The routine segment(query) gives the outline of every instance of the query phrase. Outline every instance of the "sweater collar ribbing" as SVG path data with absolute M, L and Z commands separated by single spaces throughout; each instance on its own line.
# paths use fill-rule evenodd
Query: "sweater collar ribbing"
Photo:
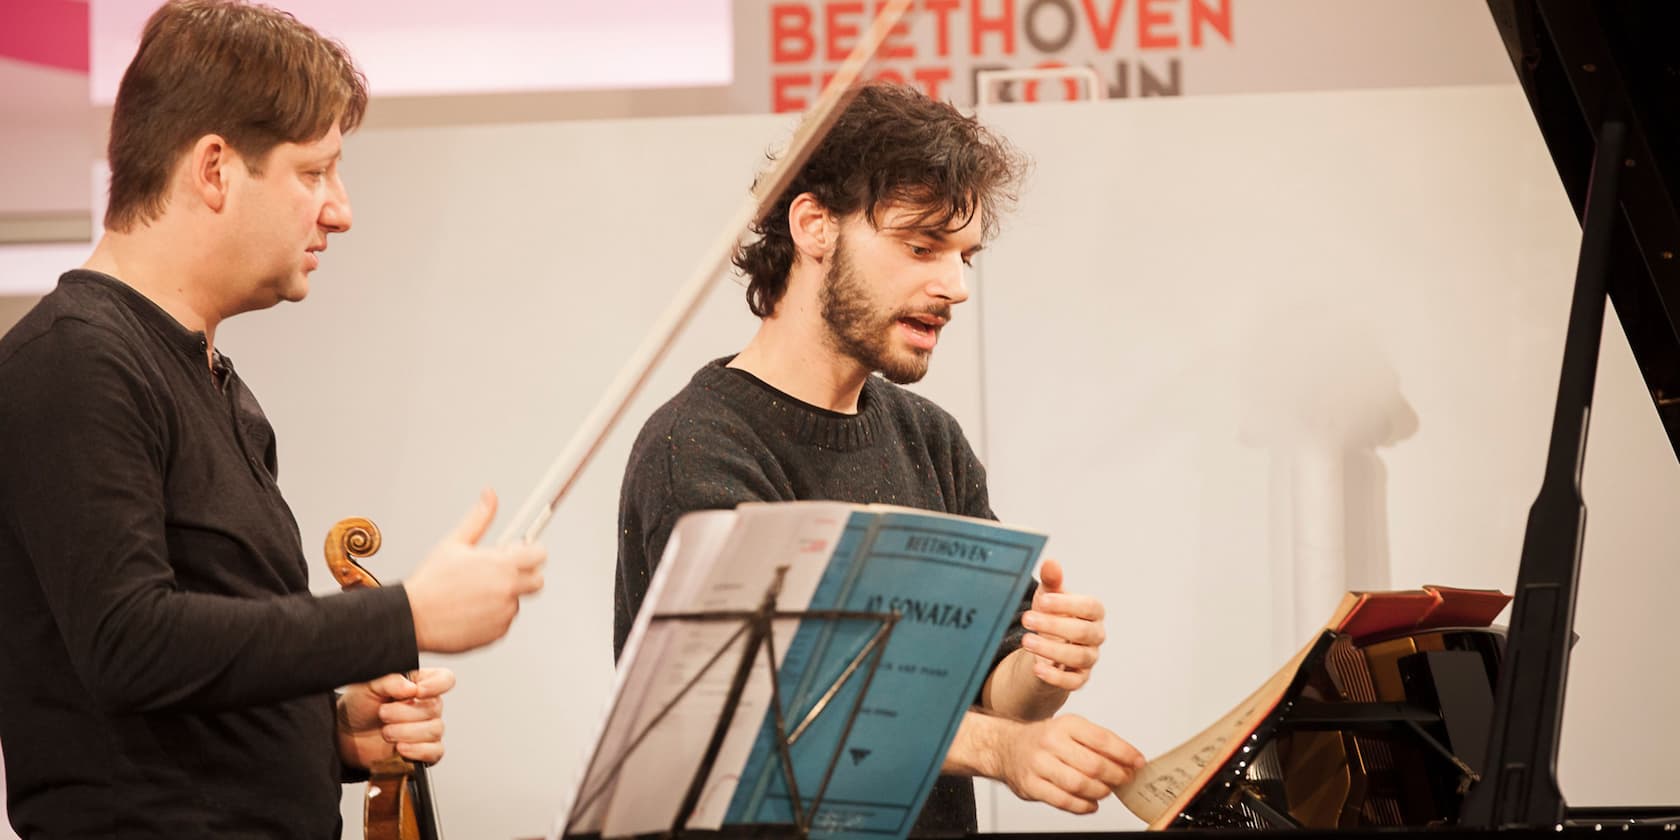
M 873 375 L 867 379 L 860 394 L 857 415 L 847 415 L 820 408 L 790 396 L 745 370 L 727 367 L 733 356 L 714 360 L 703 367 L 693 378 L 696 385 L 721 393 L 732 403 L 745 409 L 752 418 L 785 434 L 796 443 L 841 451 L 856 451 L 873 445 L 888 419 L 880 395 L 881 385 Z

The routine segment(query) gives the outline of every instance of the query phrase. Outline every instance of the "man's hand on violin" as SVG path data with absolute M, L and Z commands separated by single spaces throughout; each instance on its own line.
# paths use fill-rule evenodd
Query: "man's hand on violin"
M 444 756 L 442 708 L 442 695 L 454 687 L 456 680 L 450 669 L 423 667 L 409 676 L 390 674 L 368 682 L 347 687 L 337 701 L 338 740 L 341 759 L 349 766 L 367 770 L 375 761 L 395 755 L 424 764 L 433 764 Z
M 432 550 L 420 567 L 403 583 L 410 604 L 418 648 L 422 651 L 457 653 L 490 644 L 505 635 L 518 611 L 521 597 L 538 592 L 543 586 L 542 568 L 547 552 L 541 545 L 478 546 L 496 512 L 496 496 L 487 489 L 455 530 Z

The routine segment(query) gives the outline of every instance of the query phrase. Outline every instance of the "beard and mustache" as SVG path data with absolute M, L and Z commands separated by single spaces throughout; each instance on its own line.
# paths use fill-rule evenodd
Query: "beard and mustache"
M 887 311 L 871 296 L 867 281 L 858 274 L 851 262 L 845 239 L 837 240 L 820 295 L 822 316 L 827 327 L 829 340 L 840 352 L 897 384 L 911 384 L 926 376 L 931 358 L 931 349 L 911 347 L 896 353 L 892 336 L 900 320 L 920 315 L 931 315 L 949 320 L 952 307 L 947 303 L 938 303 L 925 308 Z

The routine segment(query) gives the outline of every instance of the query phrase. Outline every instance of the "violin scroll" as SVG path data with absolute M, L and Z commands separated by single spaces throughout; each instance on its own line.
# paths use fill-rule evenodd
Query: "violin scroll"
M 375 588 L 380 586 L 379 581 L 358 562 L 374 555 L 381 547 L 381 536 L 378 527 L 369 519 L 358 517 L 342 519 L 331 528 L 325 540 L 324 555 L 330 572 L 342 589 Z

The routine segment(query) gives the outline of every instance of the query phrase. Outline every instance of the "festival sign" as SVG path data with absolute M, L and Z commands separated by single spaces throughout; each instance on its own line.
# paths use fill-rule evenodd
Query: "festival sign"
M 1510 72 L 1483 4 L 1457 1 L 1239 0 L 918 0 L 881 47 L 870 76 L 914 84 L 933 96 L 972 106 L 980 71 L 1072 67 L 1094 71 L 1102 98 L 1510 82 Z M 733 110 L 787 112 L 806 108 L 869 26 L 880 0 L 735 0 Z M 995 101 L 1041 101 L 1076 98 L 1082 93 L 1076 82 L 1017 80 L 991 91 Z M 1424 63 L 1415 58 L 1420 47 L 1431 46 L 1436 58 Z

